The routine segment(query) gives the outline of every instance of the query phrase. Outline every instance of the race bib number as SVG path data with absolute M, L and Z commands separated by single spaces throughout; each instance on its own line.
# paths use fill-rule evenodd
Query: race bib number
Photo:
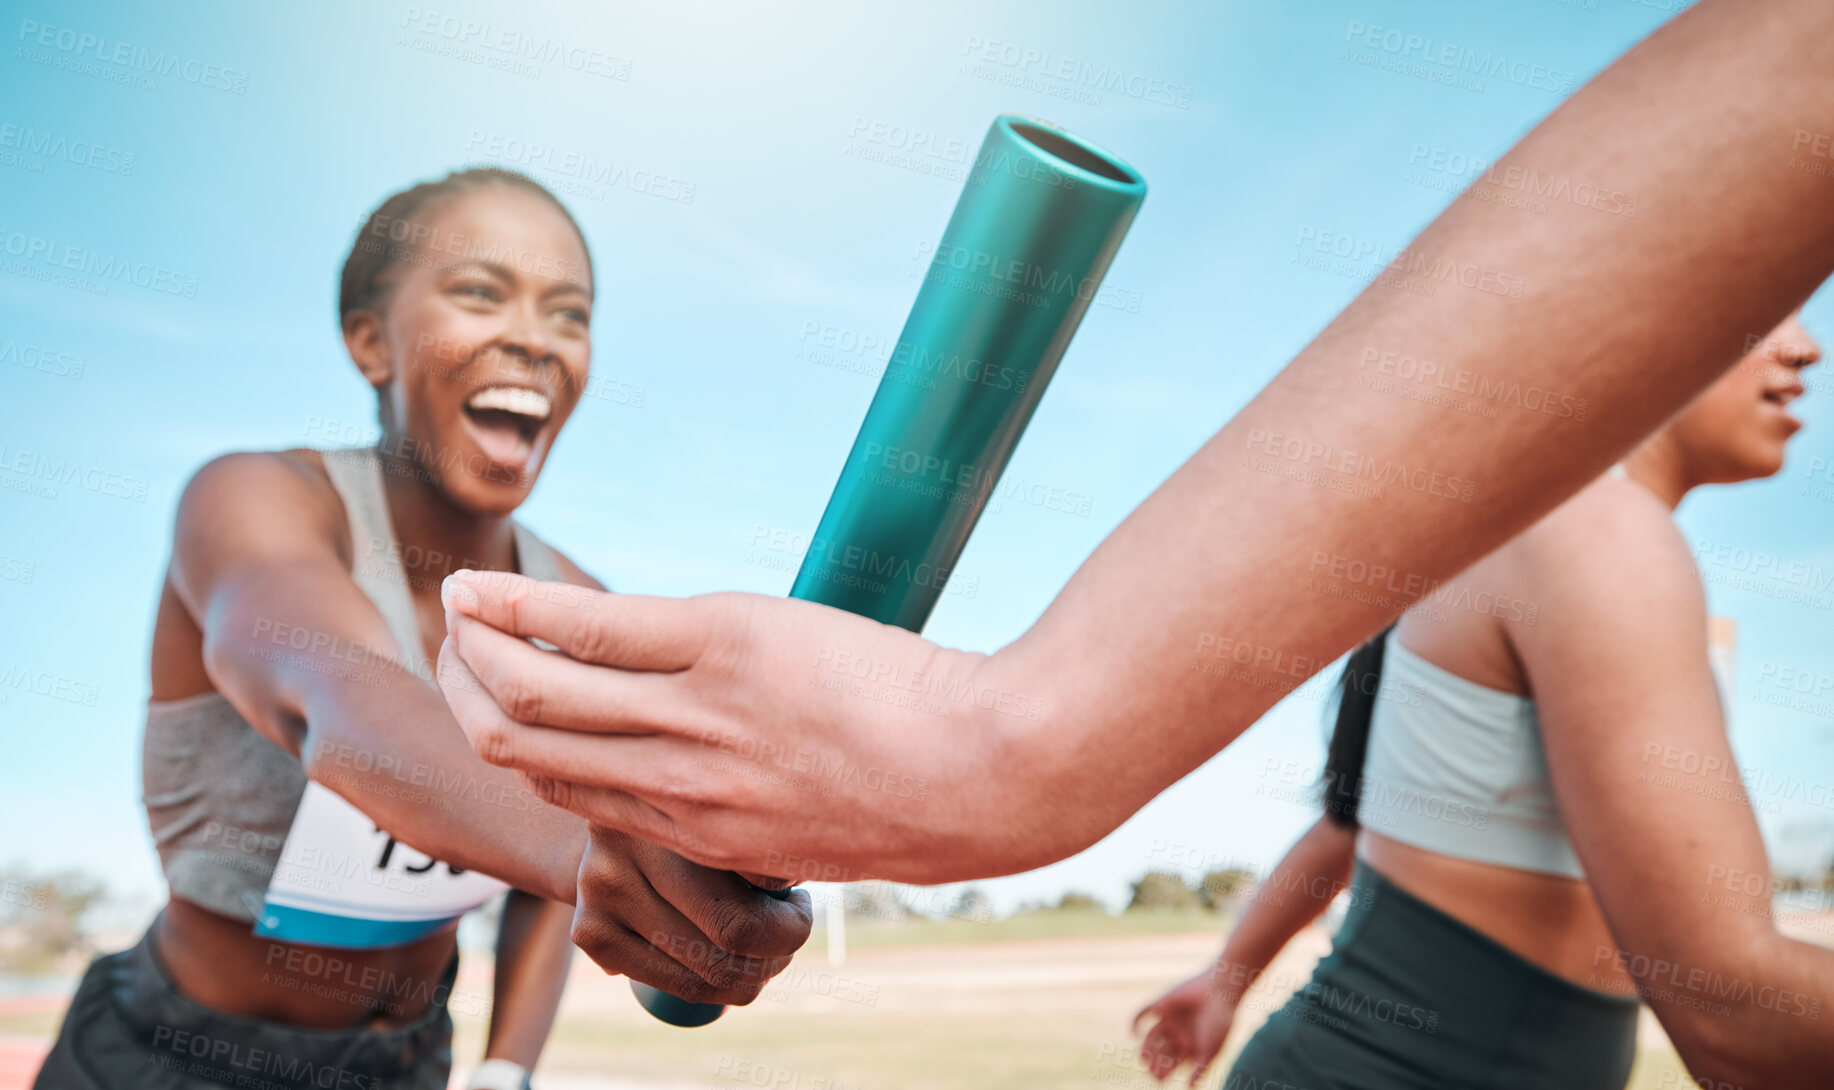
M 498 879 L 457 869 L 396 841 L 345 799 L 317 782 L 308 782 L 257 919 L 255 934 L 290 942 L 344 948 L 377 948 L 401 945 L 437 931 L 509 887 Z

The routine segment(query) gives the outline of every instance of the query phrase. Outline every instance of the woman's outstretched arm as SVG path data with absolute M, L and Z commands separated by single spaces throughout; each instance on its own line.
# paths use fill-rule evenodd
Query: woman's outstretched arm
M 171 577 L 186 607 L 203 630 L 205 665 L 214 685 L 257 730 L 300 757 L 310 777 L 332 789 L 402 842 L 463 869 L 480 871 L 554 901 L 573 902 L 582 887 L 602 891 L 584 934 L 599 964 L 688 998 L 732 1004 L 750 1002 L 807 937 L 811 920 L 806 893 L 785 902 L 763 895 L 727 872 L 711 870 L 632 837 L 594 835 L 579 818 L 536 799 L 512 774 L 481 762 L 467 744 L 439 690 L 409 668 L 383 617 L 355 582 L 335 542 L 345 539 L 341 507 L 303 461 L 271 453 L 219 457 L 195 475 L 180 504 Z M 475 683 L 447 677 L 447 686 L 462 690 Z M 557 591 L 584 594 L 586 589 L 556 584 Z
M 225 455 L 199 470 L 180 501 L 172 564 L 173 584 L 203 633 L 206 669 L 217 688 L 256 729 L 300 758 L 309 776 L 339 793 L 402 842 L 464 869 L 481 871 L 543 896 L 570 901 L 587 838 L 585 823 L 534 798 L 512 775 L 478 761 L 454 726 L 440 694 L 412 670 L 381 614 L 354 581 L 337 544 L 346 535 L 341 507 L 300 456 L 252 453 Z
M 1104 540 L 1030 631 L 992 656 L 960 653 L 823 606 L 751 595 L 605 600 L 588 612 L 536 601 L 515 578 L 457 576 L 447 591 L 456 619 L 448 643 L 489 692 L 453 695 L 453 705 L 480 755 L 533 776 L 550 799 L 713 864 L 790 877 L 864 873 L 924 883 L 1036 868 L 1084 849 L 1232 740 L 1283 695 L 1435 586 L 1514 535 L 1604 470 L 1740 357 L 1746 338 L 1771 329 L 1834 269 L 1834 203 L 1825 177 L 1793 162 L 1834 124 L 1834 7 L 1823 0 L 1703 0 L 1613 64 L 1522 140 L 1492 174 L 1619 191 L 1637 198 L 1635 216 L 1559 200 L 1538 216 L 1489 200 L 1457 200 L 1283 372 Z M 514 635 L 545 636 L 579 661 L 536 653 Z

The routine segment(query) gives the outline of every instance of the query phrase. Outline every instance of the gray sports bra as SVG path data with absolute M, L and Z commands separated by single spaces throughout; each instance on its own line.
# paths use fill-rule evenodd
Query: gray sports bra
M 228 917 L 255 921 L 307 781 L 300 761 L 252 727 L 220 693 L 211 692 L 177 700 L 149 701 L 143 745 L 143 802 L 171 894 Z M 424 652 L 399 545 L 388 516 L 380 460 L 372 448 L 323 451 L 325 469 L 344 506 L 351 535 L 354 580 L 380 612 L 414 673 L 434 685 L 434 671 Z M 517 522 L 513 525 L 520 572 L 542 581 L 561 579 L 552 550 Z
M 1392 630 L 1387 637 L 1382 680 L 1383 693 L 1372 714 L 1358 816 L 1362 826 L 1410 845 L 1454 857 L 1578 879 L 1585 875 L 1565 832 L 1549 776 L 1535 704 L 1527 697 L 1488 688 L 1447 671 L 1408 650 Z

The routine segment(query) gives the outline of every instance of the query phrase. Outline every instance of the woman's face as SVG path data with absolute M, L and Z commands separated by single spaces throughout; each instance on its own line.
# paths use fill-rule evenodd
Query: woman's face
M 1782 469 L 1786 443 L 1803 425 L 1789 410 L 1790 403 L 1805 392 L 1801 371 L 1820 359 L 1820 347 L 1793 314 L 1754 347 L 1726 374 L 1707 389 L 1677 417 L 1669 427 L 1701 482 L 1727 483 L 1770 476 Z
M 460 508 L 480 514 L 508 514 L 526 498 L 560 429 L 579 401 L 590 370 L 591 277 L 585 248 L 568 219 L 542 196 L 512 186 L 494 185 L 443 199 L 410 224 L 419 243 L 388 240 L 399 256 L 385 276 L 380 313 L 364 312 L 345 324 L 353 358 L 384 398 L 385 451 L 411 459 Z

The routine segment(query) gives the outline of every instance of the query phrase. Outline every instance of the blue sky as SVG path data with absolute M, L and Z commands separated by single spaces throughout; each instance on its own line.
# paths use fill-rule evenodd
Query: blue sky
M 89 5 L 24 4 L 0 28 L 0 466 L 39 458 L 81 464 L 88 480 L 39 495 L 30 473 L 0 472 L 0 677 L 54 678 L 53 693 L 0 689 L 0 724 L 11 756 L 0 793 L 0 863 L 85 867 L 147 904 L 160 884 L 137 793 L 149 629 L 178 490 L 197 465 L 223 451 L 373 439 L 373 398 L 342 351 L 334 316 L 336 274 L 360 217 L 389 192 L 461 165 L 495 160 L 553 182 L 582 224 L 597 262 L 594 382 L 523 517 L 614 588 L 645 593 L 786 592 L 794 565 L 758 546 L 777 531 L 810 532 L 874 389 L 872 345 L 893 342 L 960 185 L 960 166 L 998 112 L 1040 115 L 1112 149 L 1144 173 L 1151 192 L 1107 279 L 1117 305 L 1092 307 L 1008 473 L 1090 498 L 1086 516 L 1010 503 L 986 515 L 958 568 L 975 592 L 944 596 L 927 633 L 946 644 L 989 651 L 1023 631 L 1096 544 L 1353 296 L 1361 281 L 1292 264 L 1303 232 L 1339 231 L 1398 249 L 1463 185 L 1451 157 L 1494 158 L 1588 77 L 1672 14 L 1673 0 L 1438 2 L 1044 4 L 842 4 L 432 5 Z M 1710 580 L 1711 606 L 1742 626 L 1733 734 L 1745 766 L 1776 777 L 1766 834 L 1779 860 L 1804 867 L 1834 849 L 1826 782 L 1834 777 L 1834 692 L 1808 710 L 1777 706 L 1834 645 L 1828 571 L 1834 571 L 1834 383 L 1822 376 L 1798 410 L 1809 423 L 1782 478 L 1692 499 L 1681 514 Z M 1287 767 L 1314 768 L 1321 752 L 1318 702 L 1297 698 L 1088 853 L 1046 870 L 989 884 L 1001 906 L 1078 887 L 1116 901 L 1146 866 L 1271 862 L 1313 814 L 1275 800 Z M 1536 66 L 1521 81 L 1382 67 L 1388 30 Z M 33 239 L 123 277 L 47 283 L 51 262 L 17 249 Z M 567 44 L 567 56 L 527 60 L 493 47 L 506 41 Z M 1811 330 L 1834 341 L 1834 313 L 1821 295 L 1806 310 Z M 1091 90 L 1088 73 L 1117 71 L 1121 87 Z M 606 181 L 582 180 L 569 165 L 589 159 Z

